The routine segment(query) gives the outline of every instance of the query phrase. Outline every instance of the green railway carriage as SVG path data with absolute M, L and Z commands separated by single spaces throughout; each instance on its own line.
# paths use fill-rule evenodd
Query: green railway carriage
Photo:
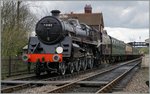
M 126 44 L 126 50 L 125 48 L 126 52 L 126 55 L 138 55 L 139 54 L 139 50 L 135 47 L 130 46 L 132 45 Z
M 111 41 L 111 54 L 114 55 L 125 55 L 125 48 L 126 44 L 122 41 L 115 39 L 117 38 L 110 37 Z
M 101 60 L 103 61 L 110 62 L 114 63 L 118 61 L 129 60 L 137 57 L 139 56 L 138 52 L 139 53 L 138 49 L 135 48 L 128 44 L 124 43 L 124 41 L 119 40 L 113 37 L 108 35 L 106 30 L 104 30 L 100 33 L 102 33 L 102 41 L 101 50 L 102 48 L 101 53 Z
M 127 44 L 126 45 L 125 51 L 126 55 L 132 55 L 133 51 L 133 47 L 131 45 Z

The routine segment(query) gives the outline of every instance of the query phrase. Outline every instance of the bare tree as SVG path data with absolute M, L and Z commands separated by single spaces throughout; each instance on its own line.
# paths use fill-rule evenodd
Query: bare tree
M 2 38 L 2 56 L 15 55 L 19 53 L 22 49 L 22 47 L 26 45 L 28 40 L 27 37 L 29 36 L 27 36 L 29 32 L 33 31 L 33 29 L 35 21 L 35 16 L 30 12 L 29 8 L 25 2 L 21 1 L 3 1 L 1 7 L 1 13 L 2 33 L 1 32 Z

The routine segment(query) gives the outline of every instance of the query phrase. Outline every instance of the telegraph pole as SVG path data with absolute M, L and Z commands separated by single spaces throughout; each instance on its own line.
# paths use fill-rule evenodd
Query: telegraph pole
M 20 8 L 21 1 L 17 1 L 17 29 L 19 32 L 19 18 L 20 12 L 19 8 Z

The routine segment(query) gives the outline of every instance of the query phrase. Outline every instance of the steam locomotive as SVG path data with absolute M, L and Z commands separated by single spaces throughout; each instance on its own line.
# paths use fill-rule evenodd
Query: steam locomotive
M 30 63 L 35 63 L 35 73 L 36 75 L 40 75 L 41 73 L 46 71 L 47 73 L 56 72 L 62 75 L 63 75 L 67 72 L 72 73 L 76 71 L 77 72 L 81 70 L 91 69 L 95 66 L 100 64 L 102 61 L 111 62 L 111 63 L 127 59 L 135 58 L 139 56 L 139 54 L 137 50 L 131 46 L 126 44 L 122 41 L 116 39 L 112 37 L 107 34 L 106 30 L 100 31 L 97 30 L 83 23 L 78 23 L 80 22 L 76 19 L 61 20 L 59 16 L 60 12 L 59 10 L 51 10 L 52 16 L 47 16 L 38 21 L 35 31 L 37 36 L 33 37 L 30 37 L 28 45 L 28 53 L 24 55 L 23 56 L 23 60 Z

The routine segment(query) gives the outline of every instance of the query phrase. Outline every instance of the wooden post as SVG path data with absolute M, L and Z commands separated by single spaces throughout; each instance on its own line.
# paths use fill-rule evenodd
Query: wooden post
M 21 1 L 18 1 L 17 4 L 17 29 L 19 32 L 19 21 L 20 9 L 19 11 Z
M 28 67 L 28 72 L 30 75 L 31 69 L 30 71 L 31 67 L 31 63 L 29 61 L 27 65 Z
M 8 71 L 8 75 L 10 78 L 11 74 L 11 56 L 9 56 L 9 60 L 8 69 L 9 67 Z

